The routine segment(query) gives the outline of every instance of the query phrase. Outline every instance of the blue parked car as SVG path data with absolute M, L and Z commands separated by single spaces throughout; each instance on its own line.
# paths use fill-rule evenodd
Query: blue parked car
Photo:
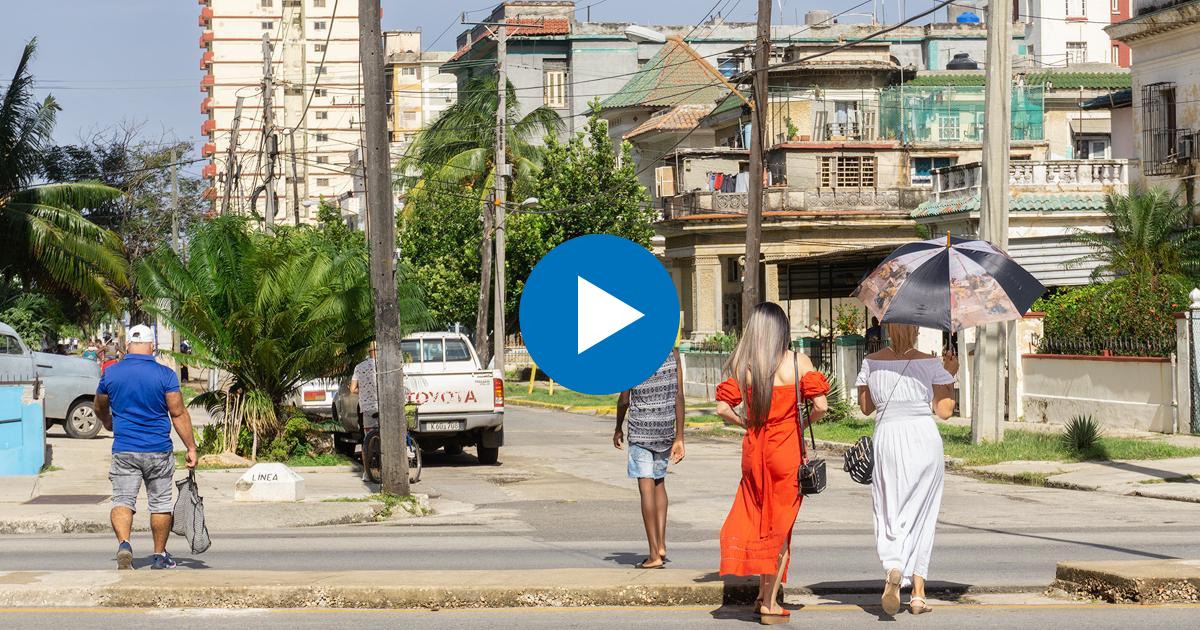
M 39 380 L 44 390 L 44 413 L 47 426 L 56 423 L 62 423 L 65 431 L 71 438 L 94 438 L 102 427 L 94 411 L 94 397 L 100 377 L 100 368 L 97 362 L 85 359 L 48 353 L 31 351 L 24 343 L 17 332 L 6 324 L 0 323 L 0 381 L 24 381 Z

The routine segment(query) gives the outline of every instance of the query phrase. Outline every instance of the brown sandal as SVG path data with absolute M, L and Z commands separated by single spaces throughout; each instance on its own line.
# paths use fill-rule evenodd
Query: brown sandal
M 902 580 L 902 576 L 899 569 L 893 569 L 888 572 L 884 591 L 881 600 L 881 604 L 884 612 L 889 615 L 894 615 L 899 612 L 901 606 L 900 595 Z
M 776 625 L 786 623 L 790 621 L 790 611 L 781 607 L 781 613 L 766 613 L 762 612 L 763 606 L 760 605 L 756 610 L 759 615 L 759 623 L 762 625 Z
M 916 615 L 932 612 L 933 609 L 927 603 L 924 597 L 911 597 L 910 600 L 909 609 L 911 614 Z

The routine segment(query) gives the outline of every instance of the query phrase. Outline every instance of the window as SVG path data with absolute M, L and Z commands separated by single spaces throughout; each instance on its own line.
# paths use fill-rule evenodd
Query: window
M 329 140 L 329 137 L 327 133 L 318 133 L 314 136 L 317 142 L 325 142 Z
M 445 361 L 468 361 L 472 359 L 466 343 L 461 340 L 447 339 L 445 342 Z
M 932 170 L 938 168 L 942 168 L 954 165 L 955 159 L 950 157 L 918 157 L 913 159 L 911 174 L 911 182 L 913 186 L 931 186 L 933 179 Z
M 401 67 L 401 76 L 416 76 L 416 67 Z
M 329 157 L 327 156 L 317 156 L 316 159 L 316 163 L 319 164 L 328 164 L 329 162 Z
M 1065 0 L 1066 17 L 1086 17 L 1086 0 Z
M 742 265 L 739 260 L 739 257 L 735 256 L 726 259 L 726 281 L 732 283 L 742 282 Z
M 326 51 L 326 44 L 315 44 L 314 47 L 314 52 L 317 53 L 322 53 Z
M 453 102 L 453 93 L 452 89 L 448 88 L 439 88 L 437 91 L 438 93 L 445 103 L 449 103 Z
M 314 89 L 314 97 L 327 97 L 327 90 L 322 88 Z
M 273 30 L 274 26 L 272 21 L 263 21 L 260 25 L 262 30 Z
M 1172 175 L 1176 171 L 1177 140 L 1178 142 L 1176 87 L 1174 83 L 1168 82 L 1148 84 L 1142 88 L 1143 173 L 1147 175 Z
M 876 160 L 874 156 L 827 156 L 821 158 L 821 167 L 820 180 L 822 188 L 873 188 L 876 184 Z
M 417 125 L 418 121 L 418 111 L 404 111 L 402 114 L 402 120 L 403 124 L 407 127 L 412 127 Z
M 328 111 L 318 111 L 314 113 L 317 120 L 328 120 Z
M 313 0 L 313 6 L 316 8 L 322 8 L 326 7 L 326 0 Z
M 1120 64 L 1120 49 L 1118 44 L 1112 44 L 1111 49 L 1111 53 L 1110 63 L 1115 64 Z
M 316 69 L 316 74 L 319 75 L 323 75 L 327 73 L 327 68 L 323 66 L 317 66 Z
M 269 8 L 273 6 L 273 0 L 261 0 L 260 5 L 260 6 L 265 8 Z
M 1087 42 L 1066 42 L 1066 61 L 1067 65 L 1073 65 L 1087 62 Z
M 19 355 L 24 354 L 20 344 L 15 337 L 7 335 L 0 335 L 0 354 Z
M 330 185 L 330 178 L 316 178 L 316 186 L 327 187 Z
M 328 26 L 327 21 L 313 21 L 313 30 L 326 30 Z
M 1105 137 L 1087 137 L 1079 139 L 1080 155 L 1080 159 L 1092 159 L 1097 160 L 1110 158 L 1110 140 Z
M 655 167 L 655 186 L 656 196 L 660 198 L 676 196 L 676 191 L 674 169 L 672 166 Z
M 567 107 L 567 70 L 565 61 L 548 61 L 544 62 L 543 86 L 544 90 L 544 104 L 550 108 L 562 109 Z
M 855 139 L 860 137 L 859 120 L 859 101 L 834 101 L 832 115 L 833 121 L 827 124 L 826 139 L 841 138 Z
M 1111 0 L 1111 13 L 1116 14 L 1121 13 L 1120 0 Z
M 945 142 L 951 142 L 960 141 L 962 136 L 959 118 L 957 114 L 939 114 L 937 119 L 939 131 L 938 136 L 939 140 Z
M 741 63 L 739 58 L 735 57 L 718 57 L 718 69 L 721 74 L 727 78 L 733 77 L 741 71 Z

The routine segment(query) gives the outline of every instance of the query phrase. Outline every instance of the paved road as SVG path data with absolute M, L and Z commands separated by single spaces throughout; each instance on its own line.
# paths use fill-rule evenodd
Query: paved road
M 235 569 L 403 569 L 606 567 L 632 564 L 643 558 L 644 548 L 635 487 L 625 478 L 623 454 L 611 449 L 611 420 L 545 411 L 510 408 L 501 465 L 483 468 L 470 456 L 431 455 L 424 480 L 414 489 L 435 495 L 439 516 L 383 524 L 292 530 L 222 532 L 221 523 L 210 523 L 215 546 L 201 557 L 180 559 L 185 567 Z M 951 474 L 947 483 L 931 578 L 944 588 L 1040 589 L 1052 581 L 1055 563 L 1060 560 L 1200 557 L 1200 540 L 1194 529 L 1200 506 L 1186 503 L 990 483 Z M 831 490 L 806 500 L 796 529 L 791 584 L 826 592 L 875 590 L 881 577 L 871 532 L 869 494 L 831 466 Z M 716 568 L 718 532 L 738 481 L 738 443 L 726 441 L 691 439 L 687 458 L 667 480 L 672 499 L 668 537 L 673 565 L 682 568 Z M 111 567 L 114 544 L 108 535 L 0 536 L 0 570 L 94 569 Z M 138 554 L 148 552 L 149 540 L 144 536 L 133 541 Z
M 66 611 L 48 610 L 0 611 L 0 627 L 34 630 L 69 630 L 87 628 L 118 628 L 132 630 L 186 627 L 190 630 L 224 630 L 235 627 L 269 630 L 401 628 L 452 630 L 482 628 L 577 629 L 642 628 L 747 628 L 756 620 L 740 608 L 648 609 L 509 609 L 444 611 L 190 610 L 121 610 L 90 609 Z M 898 627 L 988 630 L 1015 628 L 1045 628 L 1107 630 L 1186 628 L 1193 626 L 1200 607 L 998 606 L 945 606 L 918 618 L 904 613 L 893 619 L 881 619 L 877 614 L 854 605 L 830 605 L 794 611 L 791 627 L 860 628 L 876 624 Z

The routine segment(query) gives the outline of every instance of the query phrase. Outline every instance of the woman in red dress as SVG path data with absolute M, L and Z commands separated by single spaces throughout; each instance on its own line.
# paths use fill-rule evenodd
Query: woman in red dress
M 791 533 L 801 504 L 797 475 L 801 462 L 801 453 L 796 384 L 799 379 L 801 397 L 812 404 L 808 421 L 816 422 L 827 410 L 828 382 L 804 354 L 789 352 L 790 323 L 784 311 L 775 303 L 761 303 L 754 308 L 743 335 L 725 368 L 730 377 L 716 388 L 717 412 L 725 421 L 746 428 L 741 459 L 742 477 L 734 503 L 720 533 L 721 554 L 720 569 L 721 575 L 760 576 L 760 591 L 754 607 L 764 624 L 787 621 L 789 613 L 776 603 L 777 575 L 786 583 Z M 734 409 L 745 400 L 744 416 Z M 755 388 L 756 383 L 771 384 L 763 388 Z

